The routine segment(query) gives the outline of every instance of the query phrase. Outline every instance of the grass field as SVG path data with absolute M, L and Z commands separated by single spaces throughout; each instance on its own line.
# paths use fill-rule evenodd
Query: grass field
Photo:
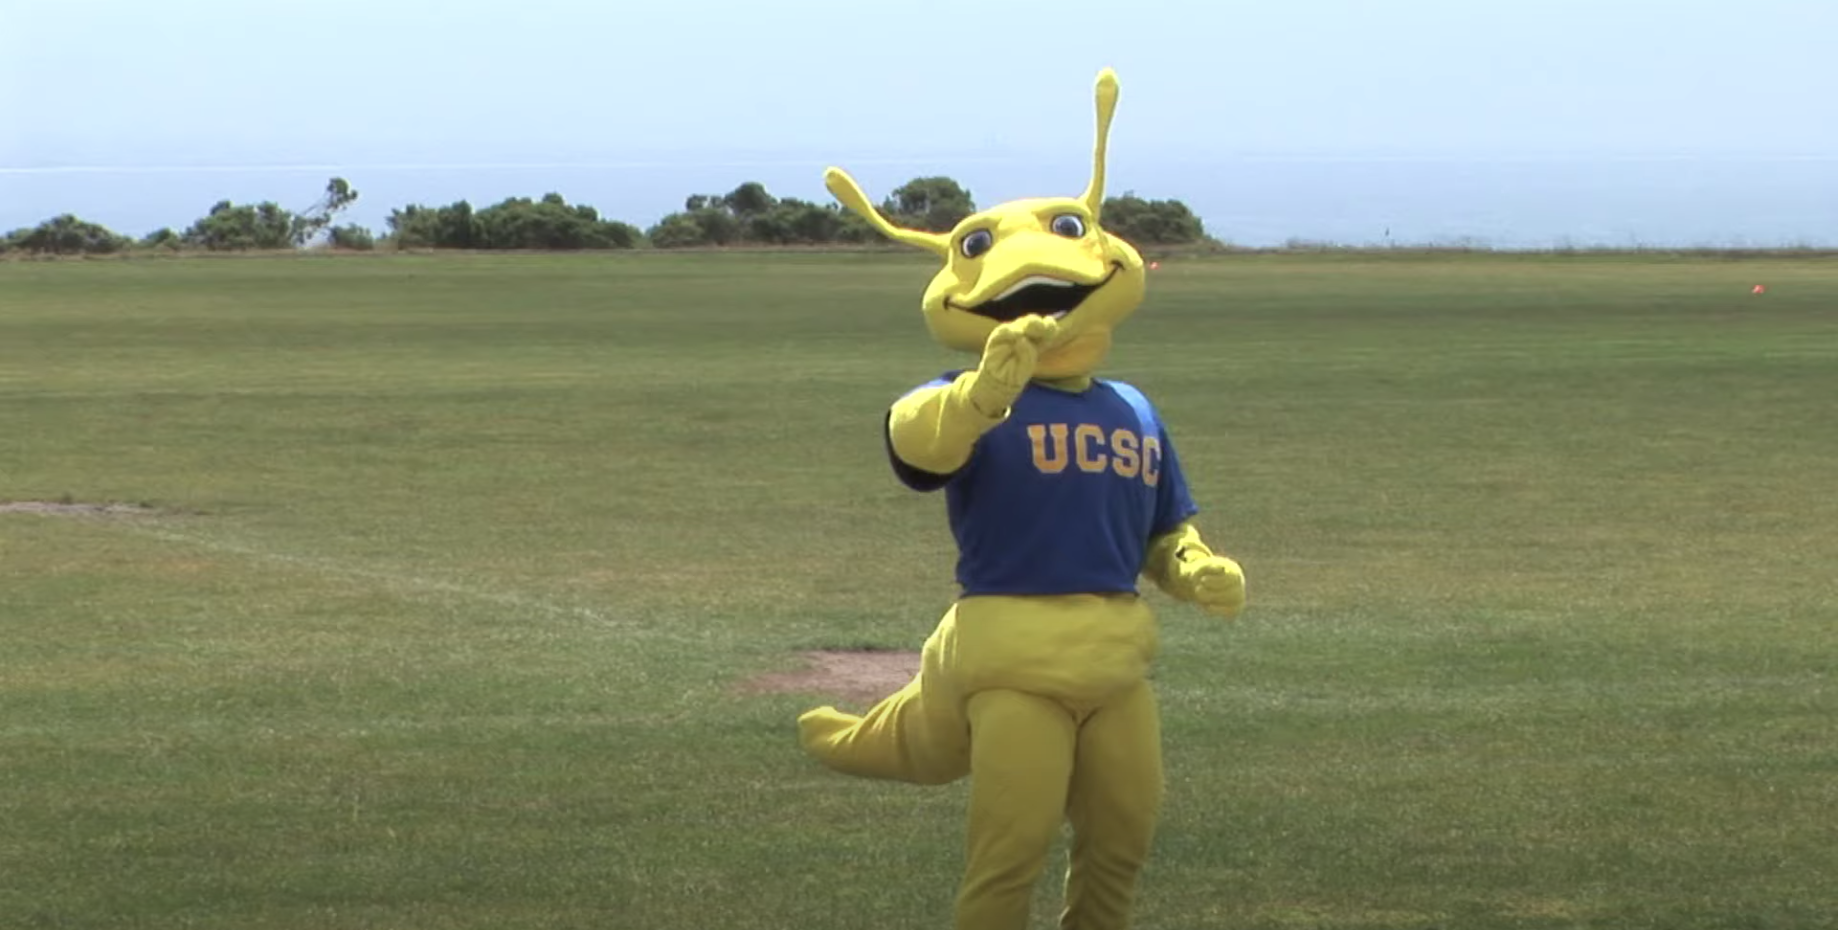
M 930 345 L 915 306 L 931 266 L 902 256 L 785 254 L 199 260 L 0 264 L 0 499 L 144 502 L 156 515 L 79 518 L 0 513 L 0 926 L 27 928 L 937 928 L 950 925 L 965 786 L 927 789 L 835 777 L 799 754 L 793 720 L 817 696 L 745 694 L 737 684 L 819 646 L 916 647 L 951 598 L 951 549 L 939 499 L 902 490 L 884 461 L 879 419 L 892 397 L 959 361 Z M 1122 329 L 1109 371 L 1159 400 L 1213 537 L 1246 565 L 1253 606 L 1225 625 L 1160 597 L 1170 798 L 1138 913 L 1141 928 L 1814 928 L 1838 923 L 1838 260 L 1320 255 L 1174 261 L 1151 277 L 1150 303 Z M 1056 861 L 1035 923 L 1054 916 Z

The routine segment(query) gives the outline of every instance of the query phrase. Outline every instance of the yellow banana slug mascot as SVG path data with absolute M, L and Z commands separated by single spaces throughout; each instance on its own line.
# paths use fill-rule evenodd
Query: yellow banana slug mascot
M 921 302 L 930 333 L 945 346 L 979 355 L 975 369 L 947 374 L 898 398 L 886 417 L 886 442 L 894 473 L 915 491 L 943 490 L 957 547 L 960 595 L 925 644 L 920 672 L 911 682 L 860 717 L 823 706 L 799 717 L 801 745 L 830 769 L 858 776 L 932 785 L 971 776 L 965 871 L 955 906 L 959 930 L 1019 930 L 1028 924 L 1030 899 L 1063 822 L 1074 831 L 1061 925 L 1069 930 L 1114 930 L 1128 926 L 1138 877 L 1149 852 L 1164 790 L 1159 715 L 1147 674 L 1158 647 L 1155 618 L 1137 591 L 1142 575 L 1176 598 L 1229 618 L 1245 605 L 1240 565 L 1210 550 L 1191 520 L 1196 513 L 1169 434 L 1147 397 L 1128 384 L 1092 376 L 1111 348 L 1112 332 L 1144 299 L 1146 270 L 1140 254 L 1100 226 L 1108 132 L 1119 91 L 1115 74 L 1107 68 L 1096 81 L 1097 135 L 1092 180 L 1082 197 L 1019 200 L 976 213 L 945 235 L 893 227 L 844 171 L 829 169 L 826 186 L 841 202 L 893 240 L 930 250 L 944 261 Z

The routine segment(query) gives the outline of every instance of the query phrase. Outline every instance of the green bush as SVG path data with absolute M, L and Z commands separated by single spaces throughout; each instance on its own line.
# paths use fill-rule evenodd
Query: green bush
M 399 248 L 451 248 L 464 249 L 477 248 L 480 237 L 479 225 L 470 204 L 463 200 L 447 206 L 434 208 L 413 205 L 393 210 L 387 221 L 392 239 Z
M 793 198 L 777 199 L 757 182 L 747 182 L 726 195 L 693 195 L 686 200 L 685 210 L 666 216 L 646 234 L 654 248 L 676 248 L 741 244 L 794 245 L 831 243 L 841 241 L 876 241 L 879 237 L 871 226 L 834 205 L 821 205 Z
M 272 202 L 250 205 L 237 206 L 226 200 L 215 204 L 208 215 L 195 222 L 182 236 L 184 245 L 218 251 L 290 249 L 294 247 L 297 216 Z
M 703 246 L 708 244 L 707 235 L 701 223 L 690 213 L 675 213 L 667 216 L 647 232 L 646 237 L 654 247 L 665 249 Z
M 368 229 L 356 224 L 331 227 L 329 241 L 332 248 L 339 250 L 368 251 L 375 249 L 376 241 L 374 234 Z
M 183 237 L 169 227 L 159 229 L 143 238 L 139 243 L 142 248 L 158 248 L 175 251 L 183 246 Z
M 1102 206 L 1101 223 L 1106 230 L 1135 245 L 1176 245 L 1200 243 L 1207 239 L 1202 223 L 1185 204 L 1177 200 L 1147 200 L 1132 193 L 1126 193 L 1120 197 L 1106 199 Z
M 892 192 L 883 203 L 882 211 L 895 226 L 934 232 L 947 232 L 976 211 L 975 203 L 970 193 L 949 177 L 932 176 L 913 179 Z
M 131 238 L 117 234 L 103 226 L 82 220 L 71 214 L 65 214 L 46 221 L 35 227 L 16 230 L 0 241 L 0 251 L 17 251 L 44 254 L 78 255 L 83 254 L 112 254 L 128 248 L 134 244 Z
M 439 248 L 513 250 L 534 249 L 552 250 L 635 249 L 644 237 L 632 224 L 602 219 L 595 208 L 585 205 L 569 205 L 561 195 L 552 193 L 538 200 L 511 198 L 476 212 L 465 200 L 445 207 L 431 208 L 415 205 L 393 211 L 388 220 L 392 238 L 400 248 Z

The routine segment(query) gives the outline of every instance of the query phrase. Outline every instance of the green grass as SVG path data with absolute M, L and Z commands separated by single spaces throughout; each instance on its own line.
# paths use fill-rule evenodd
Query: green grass
M 149 502 L 161 516 L 81 520 L 0 513 L 0 924 L 28 928 L 936 928 L 950 924 L 965 786 L 926 789 L 834 777 L 799 754 L 792 721 L 815 697 L 741 694 L 736 683 L 823 644 L 916 647 L 949 600 L 952 555 L 939 500 L 903 491 L 886 470 L 878 428 L 889 400 L 959 360 L 930 345 L 915 307 L 929 264 L 884 256 L 783 254 L 204 260 L 0 263 L 0 499 Z M 1121 335 L 1108 372 L 1147 389 L 1173 429 L 1209 534 L 1246 564 L 1253 607 L 1230 626 L 1160 598 L 1170 799 L 1138 911 L 1141 928 L 1829 928 L 1838 903 L 1838 261 L 1328 254 L 1170 261 Z M 1056 874 L 1043 889 L 1036 925 L 1051 923 Z

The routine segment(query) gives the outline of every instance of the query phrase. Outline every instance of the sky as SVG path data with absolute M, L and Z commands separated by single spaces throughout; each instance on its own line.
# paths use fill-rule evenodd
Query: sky
M 1113 138 L 1113 188 L 1219 204 L 1204 215 L 1284 223 L 1284 202 L 1295 202 L 1297 235 L 1324 210 L 1357 216 L 1366 202 L 1452 230 L 1435 203 L 1504 196 L 1483 228 L 1510 227 L 1526 208 L 1562 228 L 1551 199 L 1573 198 L 1582 212 L 1605 192 L 1672 178 L 1636 198 L 1643 217 L 1685 192 L 1720 202 L 1726 237 L 1777 226 L 1837 238 L 1838 164 L 1838 4 L 1828 0 L 1562 0 L 1500 4 L 1461 0 L 1214 2 L 1195 0 L 929 0 L 925 3 L 519 0 L 166 0 L 0 0 L 0 229 L 29 224 L 64 210 L 115 218 L 131 233 L 188 222 L 222 196 L 305 206 L 335 172 L 366 194 L 357 217 L 374 221 L 392 204 L 592 191 L 603 212 L 648 223 L 692 193 L 761 178 L 779 195 L 824 200 L 819 171 L 831 162 L 851 168 L 876 195 L 922 172 L 957 176 L 983 202 L 1082 189 L 1092 133 L 1091 81 L 1100 67 L 1116 67 L 1124 90 Z M 1307 205 L 1311 192 L 1339 204 Z

